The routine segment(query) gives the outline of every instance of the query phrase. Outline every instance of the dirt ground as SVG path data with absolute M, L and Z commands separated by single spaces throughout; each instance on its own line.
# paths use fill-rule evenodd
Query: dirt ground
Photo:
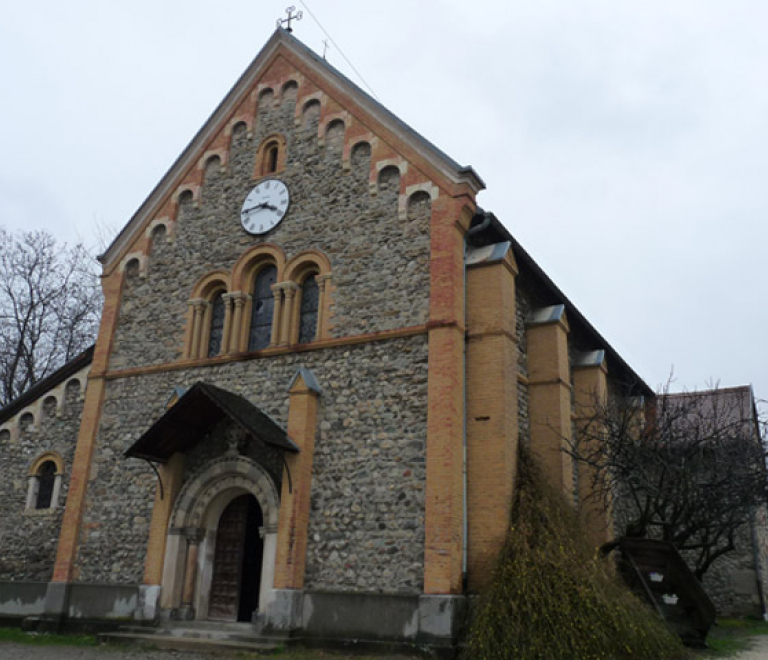
M 298 651 L 287 654 L 278 653 L 263 656 L 247 653 L 224 653 L 220 654 L 170 650 L 151 650 L 137 646 L 115 647 L 82 647 L 59 645 L 44 646 L 35 644 L 21 644 L 10 642 L 0 642 L 0 660 L 246 660 L 263 658 L 269 660 L 369 660 L 371 656 L 359 656 L 343 655 L 319 651 Z M 389 655 L 387 656 L 376 656 L 376 660 L 416 660 L 413 656 Z

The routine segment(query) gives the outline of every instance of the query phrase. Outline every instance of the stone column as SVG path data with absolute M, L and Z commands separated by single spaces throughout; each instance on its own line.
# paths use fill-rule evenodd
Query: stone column
M 246 302 L 252 297 L 242 292 L 233 292 L 231 296 L 234 304 L 233 319 L 231 327 L 231 336 L 228 348 L 229 354 L 238 353 L 244 350 L 242 344 L 243 312 Z
M 573 464 L 571 457 L 563 451 L 572 435 L 572 417 L 570 373 L 568 346 L 569 327 L 563 304 L 535 310 L 527 318 L 527 338 L 529 377 L 529 407 L 531 442 L 532 451 L 539 461 L 549 482 L 560 488 L 570 501 L 574 497 Z
M 260 529 L 260 534 L 263 540 L 263 550 L 260 589 L 259 602 L 258 608 L 260 613 L 265 613 L 273 599 L 274 595 L 275 571 L 275 566 L 278 532 L 278 525 L 266 525 Z
M 269 346 L 274 346 L 283 345 L 282 338 L 282 334 L 285 323 L 283 316 L 284 312 L 283 293 L 286 283 L 280 283 L 272 285 L 272 290 L 274 298 L 274 303 L 272 323 L 272 327 Z
M 573 377 L 575 412 L 575 432 L 586 431 L 583 442 L 595 441 L 604 431 L 604 424 L 596 415 L 607 399 L 607 369 L 604 350 L 596 350 L 576 356 L 573 366 Z M 583 463 L 578 463 L 578 489 L 580 512 L 588 537 L 595 546 L 599 547 L 613 538 L 612 502 L 605 501 L 603 492 L 595 493 L 593 489 L 594 468 Z
M 203 535 L 201 530 L 190 530 L 187 534 L 188 547 L 187 548 L 187 557 L 185 567 L 185 574 L 182 593 L 182 599 L 180 615 L 182 619 L 194 619 L 194 609 L 192 603 L 194 595 L 195 585 L 197 574 L 197 566 L 199 547 Z
M 299 302 L 299 296 L 296 295 L 300 289 L 298 285 L 292 282 L 286 282 L 281 285 L 283 291 L 284 299 L 282 326 L 280 330 L 280 338 L 279 345 L 286 346 L 295 343 L 297 332 L 295 326 L 297 322 L 297 311 L 296 306 Z
M 220 351 L 220 355 L 227 355 L 230 351 L 231 337 L 233 321 L 233 311 L 234 307 L 233 294 L 229 293 L 221 295 L 225 306 L 225 315 L 221 350 Z
M 316 334 L 316 339 L 322 339 L 326 338 L 330 313 L 330 302 L 331 274 L 323 274 L 315 277 L 319 290 L 318 313 L 317 329 Z
M 204 299 L 194 299 L 189 302 L 193 309 L 193 326 L 190 346 L 189 357 L 193 359 L 199 359 L 202 349 L 202 338 L 205 333 L 204 323 L 204 319 L 207 303 Z

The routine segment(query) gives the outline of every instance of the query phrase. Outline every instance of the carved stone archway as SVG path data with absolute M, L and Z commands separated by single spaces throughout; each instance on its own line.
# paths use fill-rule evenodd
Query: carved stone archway
M 252 494 L 256 499 L 263 514 L 263 551 L 258 611 L 263 613 L 272 598 L 273 590 L 279 499 L 277 487 L 267 471 L 255 461 L 244 456 L 229 455 L 209 462 L 188 481 L 180 492 L 171 515 L 167 536 L 161 606 L 168 614 L 182 618 L 207 619 L 208 606 L 218 521 L 226 506 L 235 498 L 244 494 Z

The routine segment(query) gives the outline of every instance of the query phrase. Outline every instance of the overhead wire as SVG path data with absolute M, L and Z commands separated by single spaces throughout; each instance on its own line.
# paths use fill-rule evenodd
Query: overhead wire
M 380 99 L 371 87 L 334 40 L 333 38 L 323 26 L 308 6 L 304 0 L 300 0 L 301 4 L 329 40 L 362 82 L 363 84 L 377 101 L 380 101 Z

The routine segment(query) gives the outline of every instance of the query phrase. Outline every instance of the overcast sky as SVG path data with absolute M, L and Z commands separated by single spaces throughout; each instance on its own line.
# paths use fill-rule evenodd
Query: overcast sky
M 488 1 L 475 5 L 465 0 L 364 2 L 348 0 L 307 0 L 308 7 L 387 107 L 462 164 L 473 166 L 487 184 L 479 204 L 495 213 L 591 322 L 654 389 L 674 370 L 676 389 L 703 387 L 715 379 L 723 386 L 753 383 L 758 397 L 768 398 L 768 327 L 766 245 L 768 232 L 768 4 L 763 0 L 582 0 Z M 38 1 L 27 3 L 4 1 L 0 6 L 0 225 L 13 229 L 46 228 L 63 240 L 95 243 L 95 227 L 124 225 L 273 32 L 287 0 Z M 299 0 L 304 15 L 293 34 L 322 55 L 325 36 Z M 336 47 L 329 46 L 327 60 L 362 86 Z

